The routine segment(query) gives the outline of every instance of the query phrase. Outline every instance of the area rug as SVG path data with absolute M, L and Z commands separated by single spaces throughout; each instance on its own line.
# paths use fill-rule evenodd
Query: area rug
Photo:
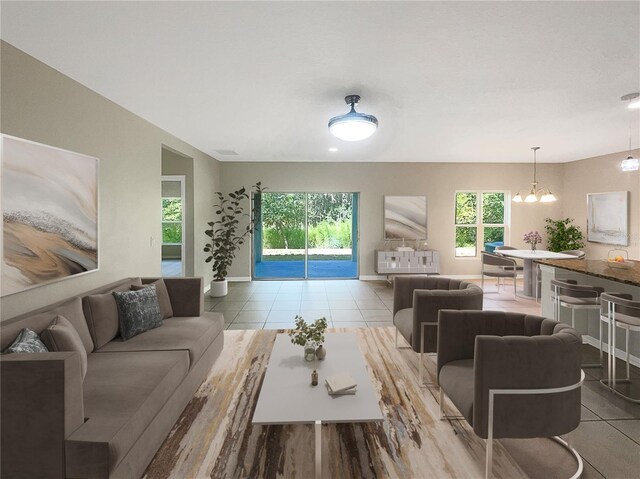
M 225 344 L 222 354 L 148 467 L 144 477 L 152 479 L 171 478 L 312 478 L 314 474 L 314 433 L 311 425 L 253 426 L 251 420 L 271 350 L 277 331 L 259 330 L 255 331 L 225 331 Z M 330 331 L 349 331 L 355 333 L 367 364 L 385 419 L 382 423 L 323 425 L 323 477 L 338 478 L 484 478 L 485 442 L 475 435 L 466 422 L 441 420 L 435 391 L 419 387 L 417 377 L 417 355 L 409 349 L 397 349 L 394 345 L 394 330 L 390 328 L 336 329 Z M 494 450 L 494 477 L 514 479 L 528 476 L 500 444 L 496 443 Z M 435 364 L 428 364 L 428 374 L 433 375 Z

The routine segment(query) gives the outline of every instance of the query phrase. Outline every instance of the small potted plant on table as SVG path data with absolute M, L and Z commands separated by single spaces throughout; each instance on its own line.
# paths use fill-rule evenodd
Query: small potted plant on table
M 323 359 L 326 353 L 322 346 L 324 342 L 327 325 L 326 318 L 323 317 L 309 324 L 300 316 L 296 314 L 295 321 L 295 328 L 289 334 L 292 343 L 304 347 L 304 357 L 306 361 L 311 361 L 315 359 L 317 354 L 318 359 Z

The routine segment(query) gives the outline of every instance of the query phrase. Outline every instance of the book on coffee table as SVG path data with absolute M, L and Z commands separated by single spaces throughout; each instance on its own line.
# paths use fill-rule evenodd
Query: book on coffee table
M 356 394 L 358 388 L 354 386 L 354 387 L 337 392 L 333 392 L 329 385 L 325 379 L 325 383 L 328 393 L 333 396 L 346 395 L 352 395 Z
M 327 387 L 329 390 L 330 394 L 337 394 L 345 392 L 353 389 L 355 394 L 355 389 L 357 385 L 356 381 L 353 378 L 350 374 L 345 372 L 332 375 L 325 380 Z

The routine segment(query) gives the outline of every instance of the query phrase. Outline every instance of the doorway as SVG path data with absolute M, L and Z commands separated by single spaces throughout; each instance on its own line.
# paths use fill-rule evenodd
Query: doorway
M 185 175 L 163 175 L 161 179 L 161 212 L 162 230 L 162 277 L 185 276 L 185 270 Z
M 353 279 L 358 277 L 358 253 L 357 249 L 358 229 L 358 193 L 308 193 L 264 192 L 254 197 L 257 219 L 253 240 L 253 278 L 257 280 L 264 279 Z

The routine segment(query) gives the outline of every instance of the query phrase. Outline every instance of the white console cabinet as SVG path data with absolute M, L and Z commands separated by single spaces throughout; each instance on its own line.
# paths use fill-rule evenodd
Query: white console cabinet
M 377 274 L 439 274 L 439 252 L 435 250 L 411 251 L 386 251 L 376 250 L 376 257 L 375 266 Z

